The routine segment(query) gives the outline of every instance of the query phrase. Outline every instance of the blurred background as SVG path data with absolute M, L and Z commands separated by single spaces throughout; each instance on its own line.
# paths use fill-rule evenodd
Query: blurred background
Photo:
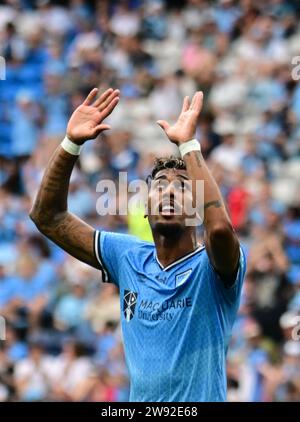
M 50 155 L 64 137 L 68 118 L 94 85 L 104 89 L 110 86 L 121 89 L 121 102 L 109 120 L 113 128 L 98 140 L 86 143 L 70 184 L 69 209 L 96 228 L 134 234 L 146 239 L 152 239 L 147 224 L 142 218 L 119 216 L 100 217 L 96 211 L 98 180 L 109 178 L 117 180 L 120 171 L 127 171 L 128 181 L 147 177 L 156 156 L 165 156 L 175 151 L 154 121 L 158 119 L 174 120 L 180 110 L 183 96 L 200 89 L 204 91 L 205 100 L 197 134 L 204 155 L 225 197 L 233 224 L 247 253 L 248 270 L 243 289 L 241 304 L 228 353 L 228 401 L 300 401 L 300 341 L 296 337 L 295 316 L 300 315 L 300 81 L 292 79 L 292 58 L 300 54 L 300 1 L 267 0 L 105 1 L 0 0 L 0 55 L 6 59 L 6 80 L 0 81 L 0 314 L 6 318 L 6 341 L 0 342 L 0 401 L 127 401 L 129 390 L 119 322 L 119 297 L 114 285 L 102 285 L 100 272 L 78 262 L 40 235 L 28 217 L 30 207 Z M 203 234 L 199 229 L 200 242 Z

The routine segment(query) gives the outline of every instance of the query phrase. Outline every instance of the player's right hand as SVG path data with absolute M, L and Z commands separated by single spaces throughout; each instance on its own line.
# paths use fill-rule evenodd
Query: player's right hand
M 96 138 L 101 132 L 110 128 L 110 126 L 101 122 L 112 112 L 118 103 L 120 92 L 119 90 L 107 89 L 99 98 L 95 100 L 98 91 L 95 87 L 89 94 L 85 100 L 73 113 L 69 121 L 67 128 L 67 137 L 73 142 L 79 145 L 90 139 Z

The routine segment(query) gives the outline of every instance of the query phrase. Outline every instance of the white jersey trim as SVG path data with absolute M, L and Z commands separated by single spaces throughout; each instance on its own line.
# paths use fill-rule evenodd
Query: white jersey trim
M 192 252 L 186 255 L 172 263 L 165 267 L 161 264 L 157 256 L 157 253 L 155 253 L 155 257 L 158 264 L 161 268 L 163 271 L 167 270 L 180 263 L 193 256 L 197 253 L 206 248 L 204 247 L 206 246 L 202 245 L 200 246 Z
M 101 270 L 103 278 L 103 282 L 109 282 L 109 276 L 101 259 L 101 254 L 99 250 L 99 243 L 100 233 L 97 229 L 95 232 L 94 241 L 95 257 L 96 255 L 97 260 L 101 267 Z

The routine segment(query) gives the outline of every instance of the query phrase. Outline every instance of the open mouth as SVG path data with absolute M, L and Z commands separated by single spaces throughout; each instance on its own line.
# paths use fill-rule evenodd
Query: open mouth
M 159 213 L 164 216 L 180 215 L 181 208 L 178 204 L 171 202 L 164 203 L 164 202 L 159 205 Z

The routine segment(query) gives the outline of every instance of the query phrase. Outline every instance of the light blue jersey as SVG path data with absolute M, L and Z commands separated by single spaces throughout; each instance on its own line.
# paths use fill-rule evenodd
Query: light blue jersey
M 230 288 L 226 288 L 210 263 L 205 247 L 200 247 L 191 253 L 164 268 L 158 261 L 154 244 L 142 241 L 132 236 L 107 232 L 95 233 L 95 253 L 103 269 L 104 281 L 115 283 L 120 289 L 121 321 L 126 361 L 129 371 L 131 384 L 130 401 L 147 402 L 179 402 L 226 401 L 226 372 L 225 357 L 232 326 L 238 309 L 241 289 L 246 267 L 244 254 L 241 248 L 239 268 L 235 284 Z

